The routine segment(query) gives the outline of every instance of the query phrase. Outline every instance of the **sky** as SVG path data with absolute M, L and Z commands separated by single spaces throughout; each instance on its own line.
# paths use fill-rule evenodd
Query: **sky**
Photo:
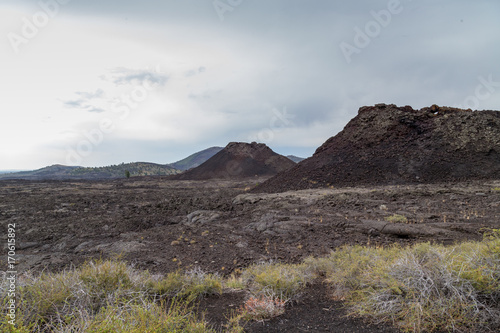
M 89 166 L 101 166 L 139 161 L 170 163 L 211 146 L 223 146 L 232 141 L 267 143 L 277 153 L 309 157 L 327 139 L 341 131 L 361 106 L 382 103 L 421 108 L 434 104 L 484 110 L 500 110 L 500 19 L 500 0 L 352 0 L 142 0 L 0 0 L 0 170 L 29 170 L 55 164 Z

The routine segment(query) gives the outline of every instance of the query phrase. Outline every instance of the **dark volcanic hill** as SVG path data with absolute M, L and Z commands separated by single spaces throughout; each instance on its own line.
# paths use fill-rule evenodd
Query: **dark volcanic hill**
M 330 186 L 347 186 L 363 184 L 403 184 L 408 183 L 454 181 L 473 179 L 500 179 L 500 111 L 475 111 L 435 106 L 415 110 L 409 106 L 399 107 L 392 105 L 378 104 L 360 108 L 357 116 L 351 120 L 341 132 L 328 140 L 316 150 L 315 154 L 286 172 L 273 177 L 256 188 L 254 192 L 273 192 Z
M 296 164 L 289 159 L 272 151 L 269 147 L 264 144 L 252 143 L 241 143 L 231 142 L 226 147 L 204 163 L 197 167 L 178 175 L 172 176 L 173 179 L 190 180 L 201 180 L 222 178 L 229 179 L 237 179 L 258 176 L 272 176 L 278 173 L 289 169 Z

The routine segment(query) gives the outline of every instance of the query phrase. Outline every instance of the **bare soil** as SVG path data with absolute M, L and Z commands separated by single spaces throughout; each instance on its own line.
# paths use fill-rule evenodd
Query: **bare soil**
M 345 244 L 379 245 L 408 244 L 425 241 L 448 244 L 465 240 L 480 240 L 485 229 L 500 228 L 500 191 L 494 189 L 500 187 L 500 180 L 434 184 L 370 186 L 313 189 L 272 194 L 250 193 L 251 189 L 266 179 L 258 178 L 242 180 L 175 181 L 160 176 L 107 181 L 32 181 L 10 180 L 0 181 L 0 216 L 3 244 L 7 244 L 7 224 L 16 223 L 18 272 L 30 269 L 57 271 L 93 258 L 121 257 L 137 268 L 162 273 L 199 266 L 206 271 L 226 275 L 260 261 L 275 260 L 288 263 L 297 263 L 309 256 L 322 256 Z M 387 332 L 392 328 L 369 326 L 360 319 L 346 319 L 342 304 L 331 299 L 326 286 L 319 284 L 309 287 L 298 301 L 290 305 L 285 314 L 270 321 L 248 324 L 248 332 Z M 214 325 L 223 326 L 226 312 L 240 307 L 245 300 L 245 293 L 229 293 L 203 300 L 199 308 Z M 395 214 L 406 216 L 407 222 L 387 222 L 386 218 Z M 6 268 L 7 252 L 4 245 L 0 266 Z

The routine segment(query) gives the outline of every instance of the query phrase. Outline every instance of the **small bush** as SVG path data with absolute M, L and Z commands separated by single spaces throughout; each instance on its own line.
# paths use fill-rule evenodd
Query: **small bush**
M 272 295 L 264 296 L 261 295 L 260 297 L 252 297 L 246 301 L 240 311 L 247 319 L 252 320 L 260 320 L 269 319 L 280 315 L 285 312 L 285 306 L 286 302 L 278 297 Z
M 237 277 L 233 274 L 228 278 L 227 278 L 224 284 L 227 288 L 235 290 L 243 290 L 246 288 L 246 284 L 242 277 Z
M 300 290 L 306 286 L 306 284 L 312 282 L 313 276 L 307 272 L 304 265 L 289 265 L 269 263 L 260 264 L 249 267 L 242 275 L 243 281 L 250 283 L 250 289 L 255 293 L 259 294 L 271 291 L 276 295 L 282 299 L 290 299 L 296 296 Z
M 143 333 L 170 332 L 203 333 L 216 332 L 207 327 L 206 323 L 197 321 L 193 313 L 192 309 L 183 304 L 174 303 L 168 310 L 159 304 L 146 302 L 146 303 L 124 307 L 107 307 L 88 323 L 85 324 L 85 332 L 94 333 L 106 332 L 127 333 Z
M 178 270 L 177 272 L 169 273 L 166 277 L 158 276 L 151 277 L 147 282 L 146 285 L 150 294 L 155 297 L 162 298 L 172 298 L 176 296 L 182 292 L 184 288 L 184 277 Z
M 443 330 L 448 331 L 475 331 L 500 327 L 500 248 L 500 238 L 496 232 L 492 232 L 483 242 L 468 242 L 450 247 L 427 244 L 420 244 L 404 249 L 396 247 L 386 248 L 346 247 L 333 252 L 329 257 L 320 259 L 307 259 L 305 263 L 325 275 L 336 291 L 336 296 L 347 301 L 354 314 L 370 317 L 377 321 L 385 321 L 396 323 L 402 330 L 415 332 Z
M 394 215 L 389 216 L 384 219 L 388 222 L 395 223 L 407 223 L 408 221 L 407 217 L 398 214 L 394 214 Z
M 204 273 L 200 268 L 196 268 L 192 270 L 187 272 L 186 271 L 184 289 L 180 294 L 181 296 L 192 300 L 197 298 L 203 296 L 222 293 L 222 279 L 218 275 L 208 274 Z
M 240 309 L 239 310 L 239 311 L 232 310 L 227 323 L 225 332 L 228 333 L 244 333 L 245 331 L 244 327 L 245 325 L 249 320 L 247 315 L 244 310 Z

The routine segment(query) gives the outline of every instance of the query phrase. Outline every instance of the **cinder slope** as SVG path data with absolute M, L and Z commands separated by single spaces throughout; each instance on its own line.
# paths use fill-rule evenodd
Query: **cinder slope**
M 472 179 L 500 179 L 500 111 L 475 111 L 435 106 L 415 110 L 409 106 L 399 107 L 392 105 L 378 104 L 360 108 L 357 116 L 351 120 L 341 132 L 324 143 L 311 158 L 305 160 L 286 172 L 270 179 L 256 188 L 254 192 L 276 192 L 330 186 L 347 186 L 365 184 L 403 184 L 408 183 L 456 181 Z
M 227 145 L 224 149 L 199 166 L 183 173 L 172 177 L 173 179 L 186 180 L 197 180 L 218 179 L 222 178 L 229 179 L 237 179 L 258 176 L 273 176 L 280 172 L 287 170 L 296 164 L 289 159 L 272 151 L 266 144 L 250 143 L 252 144 L 232 142 Z

